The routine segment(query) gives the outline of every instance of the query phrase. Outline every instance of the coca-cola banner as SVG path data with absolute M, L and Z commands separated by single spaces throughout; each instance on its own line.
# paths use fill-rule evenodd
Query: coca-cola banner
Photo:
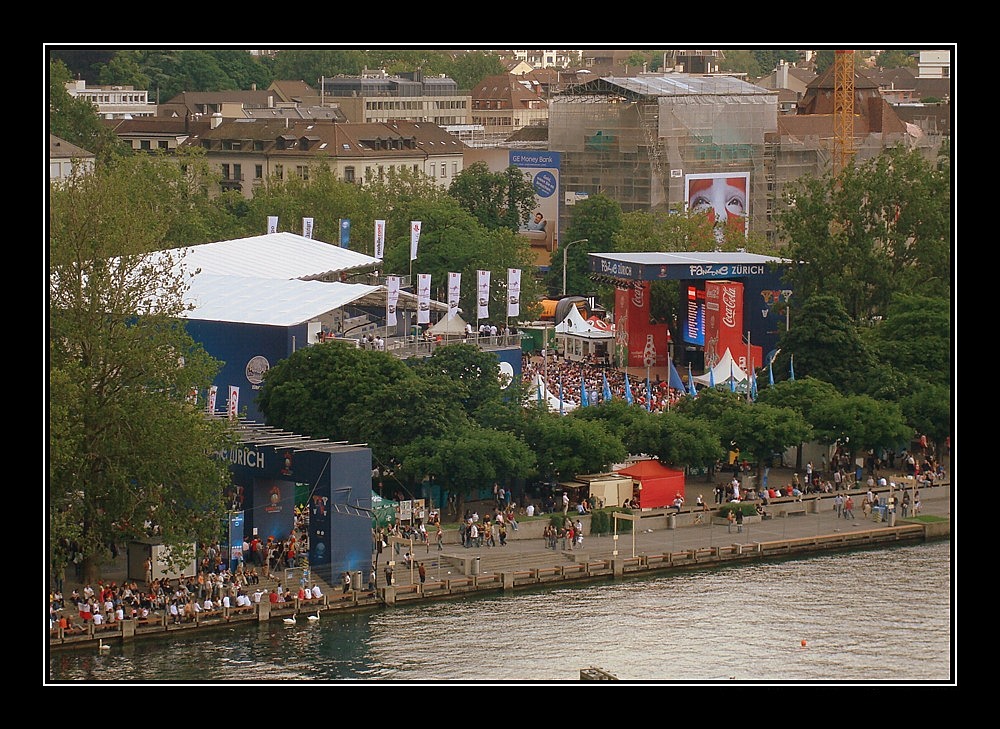
M 667 358 L 668 333 L 666 324 L 654 324 L 650 322 L 649 305 L 649 281 L 632 281 L 630 289 L 616 289 L 615 313 L 616 319 L 615 358 L 618 366 L 642 368 L 649 367 L 667 367 Z
M 761 346 L 753 346 L 747 340 L 748 332 L 744 324 L 744 287 L 741 282 L 731 281 L 707 281 L 705 289 L 705 369 L 713 368 L 723 356 L 728 347 L 737 365 L 746 370 L 749 364 L 758 369 L 762 364 Z

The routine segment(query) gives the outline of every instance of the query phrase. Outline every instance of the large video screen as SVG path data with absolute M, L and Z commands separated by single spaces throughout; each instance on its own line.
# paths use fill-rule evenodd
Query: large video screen
M 689 283 L 684 286 L 685 300 L 682 306 L 681 318 L 682 340 L 688 344 L 700 346 L 704 346 L 704 340 L 705 292 L 703 281 L 700 287 L 694 283 Z

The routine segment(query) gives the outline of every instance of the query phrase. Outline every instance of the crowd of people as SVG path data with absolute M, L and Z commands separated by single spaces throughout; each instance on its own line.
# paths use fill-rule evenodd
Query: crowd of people
M 576 362 L 557 355 L 547 356 L 544 360 L 524 354 L 522 364 L 522 378 L 529 387 L 537 375 L 541 377 L 546 391 L 556 397 L 560 396 L 565 406 L 571 408 L 580 405 L 582 388 L 586 387 L 588 404 L 594 405 L 604 402 L 604 381 L 606 377 L 612 400 L 626 400 L 625 372 L 589 361 Z M 653 412 L 663 412 L 673 407 L 686 396 L 686 391 L 669 387 L 668 382 L 657 376 L 650 380 L 648 392 L 645 377 L 628 378 L 634 404 L 648 409 Z

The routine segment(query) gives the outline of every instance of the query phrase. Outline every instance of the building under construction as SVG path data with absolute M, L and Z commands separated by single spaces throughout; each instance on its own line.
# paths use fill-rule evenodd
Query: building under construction
M 673 73 L 601 78 L 573 87 L 551 98 L 549 110 L 549 150 L 562 152 L 560 217 L 563 230 L 571 224 L 575 202 L 600 193 L 618 202 L 624 212 L 643 211 L 685 212 L 692 181 L 699 177 L 743 178 L 746 187 L 745 212 L 747 229 L 775 243 L 774 219 L 785 185 L 805 175 L 819 176 L 831 171 L 836 148 L 835 77 L 833 67 L 812 81 L 794 114 L 778 114 L 778 93 L 727 75 Z M 929 158 L 934 158 L 942 140 L 923 137 L 918 129 L 901 121 L 890 104 L 881 99 L 877 85 L 855 70 L 852 102 L 853 135 L 849 147 L 857 162 L 876 156 L 884 149 L 899 144 L 924 147 Z

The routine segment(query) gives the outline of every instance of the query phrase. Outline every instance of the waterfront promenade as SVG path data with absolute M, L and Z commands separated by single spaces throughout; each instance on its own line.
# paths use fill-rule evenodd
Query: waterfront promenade
M 322 585 L 324 601 L 300 606 L 287 603 L 271 613 L 269 620 L 295 612 L 304 614 L 319 610 L 384 609 L 391 605 L 403 606 L 426 599 L 442 599 L 480 590 L 517 588 L 572 579 L 614 579 L 654 570 L 710 566 L 770 549 L 800 548 L 806 551 L 861 548 L 898 540 L 920 538 L 897 511 L 895 523 L 866 518 L 859 505 L 867 488 L 850 490 L 855 502 L 855 519 L 838 518 L 832 493 L 774 500 L 767 508 L 772 518 L 763 521 L 749 520 L 741 532 L 711 516 L 717 506 L 709 501 L 709 511 L 701 514 L 688 508 L 699 493 L 710 496 L 713 486 L 696 478 L 688 483 L 686 507 L 677 515 L 671 510 L 649 510 L 636 512 L 635 531 L 592 536 L 589 532 L 589 516 L 582 517 L 585 537 L 582 545 L 566 550 L 560 542 L 555 550 L 547 548 L 540 531 L 547 519 L 524 520 L 517 531 L 509 530 L 507 546 L 463 548 L 454 529 L 446 529 L 443 550 L 438 550 L 432 535 L 430 545 L 413 544 L 414 568 L 404 566 L 401 555 L 410 545 L 402 542 L 399 557 L 391 549 L 384 551 L 378 565 L 378 590 L 356 590 L 344 596 L 339 586 Z M 920 487 L 921 514 L 947 518 L 947 534 L 952 537 L 953 486 L 950 481 L 932 488 Z M 103 578 L 121 583 L 126 577 L 123 557 L 103 572 Z M 50 639 L 50 646 L 95 643 L 99 636 L 75 635 L 62 640 Z M 390 593 L 384 590 L 384 567 L 390 554 L 394 559 L 395 583 Z M 421 586 L 416 566 L 423 561 L 427 582 Z M 106 641 L 123 639 L 103 625 Z M 199 626 L 186 624 L 169 626 L 169 630 L 188 630 Z M 262 618 L 245 612 L 232 619 L 249 620 Z M 64 596 L 80 584 L 67 579 Z M 264 581 L 260 586 L 266 589 L 275 583 Z M 873 489 L 882 496 L 889 489 Z M 697 557 L 692 563 L 685 555 Z M 903 495 L 894 489 L 897 499 Z

